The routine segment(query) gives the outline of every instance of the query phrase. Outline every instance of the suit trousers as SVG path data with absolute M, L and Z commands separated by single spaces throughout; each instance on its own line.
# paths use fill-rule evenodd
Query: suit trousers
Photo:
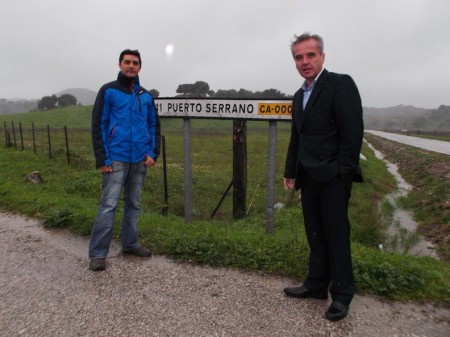
M 326 291 L 332 282 L 329 290 L 333 300 L 349 305 L 355 292 L 350 244 L 350 224 L 348 218 L 348 206 L 351 195 L 352 177 L 343 178 L 339 175 L 327 182 L 322 182 L 313 178 L 303 169 L 300 176 L 301 182 L 301 198 L 305 227 L 310 250 L 309 270 L 307 279 L 304 285 L 312 291 Z

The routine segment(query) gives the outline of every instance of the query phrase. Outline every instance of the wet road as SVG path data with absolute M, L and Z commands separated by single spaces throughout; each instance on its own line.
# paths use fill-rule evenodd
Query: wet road
M 372 130 L 365 130 L 365 132 L 404 144 L 420 148 L 427 150 L 441 153 L 445 154 L 450 155 L 450 142 L 423 138 L 403 135 Z

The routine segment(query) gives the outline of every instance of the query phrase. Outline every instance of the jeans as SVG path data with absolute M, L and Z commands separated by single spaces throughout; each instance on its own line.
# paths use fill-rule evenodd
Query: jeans
M 114 220 L 122 188 L 124 188 L 124 209 L 121 233 L 122 249 L 126 251 L 135 249 L 139 247 L 137 227 L 137 222 L 141 211 L 140 206 L 141 189 L 143 184 L 146 173 L 146 168 L 143 161 L 135 164 L 113 161 L 112 166 L 112 172 L 103 174 L 102 181 L 102 194 L 98 211 L 91 235 L 89 246 L 89 258 L 106 258 L 111 244 Z

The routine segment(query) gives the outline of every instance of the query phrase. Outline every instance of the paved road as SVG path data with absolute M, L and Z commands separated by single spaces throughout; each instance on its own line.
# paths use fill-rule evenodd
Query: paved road
M 288 298 L 283 295 L 282 287 L 298 284 L 296 280 L 245 272 L 229 269 L 204 267 L 175 263 L 161 256 L 144 259 L 125 257 L 120 254 L 118 245 L 114 244 L 104 272 L 93 272 L 88 270 L 87 250 L 87 238 L 76 236 L 67 231 L 44 230 L 36 220 L 0 213 L 0 336 L 59 336 L 164 336 L 177 337 L 190 336 L 263 337 L 278 336 L 282 337 L 299 336 L 398 336 L 447 336 L 450 329 L 450 310 L 424 305 L 383 301 L 367 296 L 356 296 L 352 304 L 350 314 L 345 320 L 333 323 L 324 319 L 323 314 L 330 302 L 317 300 L 304 300 Z
M 369 133 L 388 139 L 401 143 L 412 146 L 425 149 L 431 151 L 442 153 L 450 155 L 450 142 L 424 138 L 402 135 L 398 134 L 372 130 L 365 130 L 365 132 Z

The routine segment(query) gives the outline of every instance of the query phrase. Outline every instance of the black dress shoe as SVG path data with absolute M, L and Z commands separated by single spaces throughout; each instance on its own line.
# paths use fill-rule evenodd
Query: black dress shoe
M 349 306 L 339 302 L 332 302 L 325 315 L 328 320 L 333 321 L 337 321 L 342 319 L 346 317 L 348 313 L 349 309 Z
M 311 298 L 322 299 L 324 300 L 328 298 L 328 296 L 327 292 L 321 291 L 320 292 L 316 291 L 311 291 L 308 289 L 303 285 L 299 287 L 292 287 L 284 288 L 284 292 L 285 292 L 287 296 L 299 298 Z

